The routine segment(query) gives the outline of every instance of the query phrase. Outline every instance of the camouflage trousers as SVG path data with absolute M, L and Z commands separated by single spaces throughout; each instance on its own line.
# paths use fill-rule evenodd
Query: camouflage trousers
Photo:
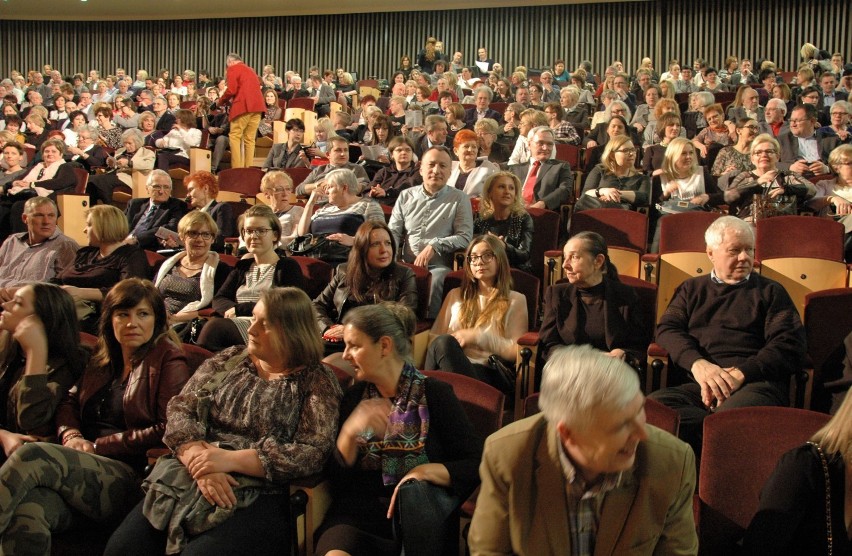
M 123 516 L 139 498 L 137 473 L 125 463 L 53 444 L 39 442 L 22 445 L 0 468 L 0 555 L 51 554 L 51 532 L 60 532 L 69 528 L 75 511 L 97 522 Z

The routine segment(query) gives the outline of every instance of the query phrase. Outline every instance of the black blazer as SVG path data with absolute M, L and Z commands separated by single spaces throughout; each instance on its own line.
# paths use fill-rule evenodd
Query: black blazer
M 176 122 L 175 116 L 169 112 L 165 112 L 159 120 L 156 125 L 155 130 L 160 131 L 167 133 L 171 131 Z
M 476 107 L 465 110 L 464 119 L 466 125 L 472 129 L 477 120 L 477 111 Z M 492 109 L 488 108 L 485 113 L 485 117 L 493 119 L 499 124 L 503 124 L 503 118 L 500 113 Z
M 65 160 L 73 165 L 78 164 L 92 175 L 94 168 L 102 168 L 106 167 L 106 161 L 108 157 L 108 154 L 104 148 L 98 145 L 94 145 L 92 149 L 86 153 L 89 157 L 87 158 L 80 156 L 76 160 L 72 160 L 74 154 L 66 155 Z
M 218 202 L 214 200 L 208 210 L 208 213 L 216 223 L 218 228 L 218 233 L 211 247 L 212 250 L 220 253 L 224 251 L 224 240 L 228 237 L 234 237 L 237 235 L 236 224 L 232 208 L 227 202 Z
M 605 330 L 607 350 L 622 349 L 638 360 L 642 360 L 650 342 L 652 331 L 647 329 L 638 296 L 632 287 L 605 278 Z M 544 315 L 539 335 L 545 361 L 553 348 L 559 346 L 587 343 L 586 333 L 578 328 L 580 316 L 577 307 L 582 303 L 579 299 L 579 289 L 569 283 L 558 283 L 545 290 L 544 303 Z
M 237 289 L 246 283 L 246 275 L 254 263 L 254 258 L 239 259 L 236 266 L 228 276 L 221 288 L 217 291 L 212 303 L 213 310 L 222 315 L 230 308 L 235 308 L 236 316 L 251 316 L 255 303 L 251 302 L 237 303 L 236 298 Z M 273 277 L 273 287 L 280 287 L 293 286 L 304 290 L 306 285 L 299 264 L 289 257 L 281 257 L 277 263 Z
M 148 209 L 149 203 L 149 198 L 139 198 L 130 200 L 126 210 L 130 233 L 134 235 L 141 249 L 156 250 L 159 246 L 155 233 L 161 226 L 177 232 L 178 221 L 187 213 L 186 204 L 181 200 L 172 197 L 157 207 L 154 218 L 148 228 L 133 234 L 136 225 Z

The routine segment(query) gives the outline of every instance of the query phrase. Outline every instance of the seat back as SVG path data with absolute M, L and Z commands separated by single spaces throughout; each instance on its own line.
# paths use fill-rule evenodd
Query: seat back
M 74 194 L 80 195 L 84 195 L 86 192 L 86 188 L 88 181 L 89 177 L 89 173 L 85 169 L 81 168 L 73 167 L 74 172 L 76 180 L 76 185 L 74 190 Z
M 254 199 L 260 193 L 260 186 L 264 173 L 261 169 L 252 167 L 246 168 L 235 168 L 225 169 L 219 172 L 218 176 L 220 193 L 217 197 L 218 201 L 240 201 L 244 198 Z
M 310 111 L 314 111 L 315 99 L 308 97 L 299 97 L 290 99 L 287 104 L 288 109 L 292 108 L 296 108 Z
M 719 213 L 694 211 L 667 215 L 660 220 L 660 236 L 659 251 L 661 255 L 665 253 L 690 251 L 695 252 L 706 252 L 704 237 L 705 230 L 722 214 Z
M 829 289 L 842 288 L 847 284 L 848 276 L 848 270 L 846 264 L 841 261 L 813 258 L 791 257 L 790 258 L 764 259 L 760 266 L 760 274 L 781 284 L 790 296 L 799 313 L 800 317 L 804 319 L 805 298 L 807 294 Z
M 299 264 L 301 271 L 306 283 L 306 292 L 311 299 L 316 298 L 330 282 L 334 272 L 334 268 L 331 264 L 316 258 L 300 256 L 292 256 L 291 258 Z
M 645 254 L 647 241 L 648 223 L 647 215 L 638 212 L 620 209 L 603 208 L 586 210 L 573 214 L 568 235 L 572 236 L 582 231 L 589 231 L 599 233 L 606 241 L 608 247 L 623 247 L 633 249 Z
M 636 292 L 639 299 L 640 310 L 642 317 L 642 325 L 645 330 L 651 331 L 649 338 L 653 339 L 656 321 L 657 294 L 658 290 L 657 286 L 641 279 L 623 275 L 619 275 L 619 278 L 622 283 L 633 288 Z
M 807 294 L 805 298 L 804 317 L 807 350 L 814 371 L 813 384 L 815 391 L 819 393 L 822 382 L 829 382 L 840 378 L 843 369 L 845 353 L 844 344 L 845 337 L 852 331 L 852 288 L 838 288 Z
M 544 279 L 545 252 L 548 251 L 558 249 L 559 235 L 561 224 L 561 219 L 559 213 L 545 209 L 531 208 L 527 209 L 533 220 L 534 226 L 534 230 L 532 244 L 530 252 L 530 261 L 532 274 L 543 281 Z
M 751 407 L 733 409 L 712 414 L 705 419 L 699 479 L 699 545 L 705 554 L 737 554 L 736 545 L 756 512 L 761 490 L 774 469 L 781 455 L 806 441 L 830 419 L 828 415 L 799 409 L 783 407 Z
M 476 379 L 459 374 L 441 371 L 424 371 L 425 375 L 449 384 L 453 387 L 454 392 L 461 403 L 468 418 L 471 422 L 476 432 L 481 435 L 483 439 L 495 432 L 501 427 L 503 407 L 505 398 L 504 394 L 495 388 Z
M 564 143 L 556 143 L 556 159 L 568 163 L 573 171 L 582 168 L 582 151 L 581 147 Z
M 396 263 L 411 268 L 415 275 L 415 279 L 418 295 L 418 304 L 416 314 L 418 320 L 425 320 L 428 316 L 430 298 L 431 282 L 432 276 L 426 267 L 418 266 L 409 263 L 401 262 Z
M 657 322 L 671 301 L 678 286 L 687 279 L 698 276 L 709 274 L 712 269 L 712 264 L 704 251 L 700 252 L 679 252 L 662 254 L 660 258 L 658 272 L 657 305 Z
M 144 250 L 150 269 L 149 270 L 149 277 L 156 277 L 158 271 L 163 262 L 167 259 L 165 256 L 154 251 L 148 250 Z
M 311 172 L 313 168 L 298 167 L 294 168 L 287 168 L 281 169 L 290 176 L 293 181 L 294 188 L 301 184 L 305 179 Z
M 844 225 L 829 219 L 810 216 L 780 216 L 757 221 L 756 228 L 755 258 L 759 261 L 770 259 L 791 257 L 824 259 L 838 261 L 843 261 Z

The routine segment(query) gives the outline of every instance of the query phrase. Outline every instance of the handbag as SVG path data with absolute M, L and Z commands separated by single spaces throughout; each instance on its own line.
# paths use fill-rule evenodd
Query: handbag
M 691 203 L 686 200 L 674 199 L 670 199 L 656 205 L 656 207 L 661 214 L 676 214 L 686 212 L 692 212 L 696 211 L 705 212 L 708 210 L 705 206 Z
M 314 234 L 308 233 L 308 234 L 297 236 L 287 247 L 287 251 L 293 255 L 320 258 L 318 255 L 322 252 L 323 248 L 329 241 L 326 234 Z
M 584 193 L 575 205 L 574 210 L 576 212 L 586 210 L 604 208 L 615 208 L 619 209 L 630 210 L 631 207 L 629 203 L 620 203 L 609 201 L 603 201 L 597 197 L 591 196 Z
M 495 354 L 493 354 L 488 357 L 488 366 L 497 371 L 501 386 L 500 390 L 509 394 L 513 393 L 515 390 L 517 375 L 517 371 L 515 367 L 507 364 L 502 358 Z
M 401 540 L 405 556 L 445 556 L 458 554 L 459 516 L 458 510 L 462 502 L 459 497 L 452 494 L 448 488 L 435 485 L 429 482 L 410 479 L 399 486 L 397 507 L 394 513 L 394 535 L 397 540 Z
M 806 442 L 815 448 L 818 454 L 824 475 L 825 489 L 825 511 L 826 525 L 827 547 L 827 556 L 833 556 L 833 551 L 832 513 L 831 502 L 831 485 L 827 459 L 819 444 L 812 441 Z
M 773 198 L 768 195 L 760 194 L 754 194 L 751 205 L 751 213 L 754 221 L 761 220 L 777 216 L 786 215 L 795 215 L 797 207 L 797 200 L 795 196 L 790 196 L 784 195 Z

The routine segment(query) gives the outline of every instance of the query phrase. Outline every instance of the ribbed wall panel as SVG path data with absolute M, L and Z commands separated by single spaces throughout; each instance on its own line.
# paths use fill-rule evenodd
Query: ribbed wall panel
M 598 72 L 616 58 L 632 71 L 643 56 L 651 56 L 660 72 L 672 56 L 686 63 L 699 55 L 718 67 L 730 53 L 739 57 L 768 58 L 787 70 L 797 67 L 799 45 L 807 41 L 832 52 L 839 49 L 848 60 L 852 35 L 852 10 L 849 2 L 793 0 L 731 0 L 696 2 L 677 0 L 661 0 L 646 2 L 606 3 L 472 10 L 357 14 L 323 16 L 133 22 L 0 21 L 0 74 L 7 75 L 12 68 L 22 71 L 49 63 L 68 74 L 96 68 L 112 73 L 117 66 L 132 72 L 141 67 L 152 73 L 163 67 L 177 72 L 187 68 L 206 69 L 221 75 L 224 56 L 232 50 L 241 53 L 248 63 L 258 68 L 268 62 L 281 73 L 287 68 L 303 72 L 311 65 L 327 68 L 346 67 L 362 76 L 390 76 L 403 52 L 415 57 L 428 35 L 444 40 L 448 54 L 460 49 L 469 63 L 480 45 L 488 46 L 491 56 L 510 72 L 515 66 L 546 67 L 555 59 L 564 57 L 570 70 L 583 59 L 590 59 Z

